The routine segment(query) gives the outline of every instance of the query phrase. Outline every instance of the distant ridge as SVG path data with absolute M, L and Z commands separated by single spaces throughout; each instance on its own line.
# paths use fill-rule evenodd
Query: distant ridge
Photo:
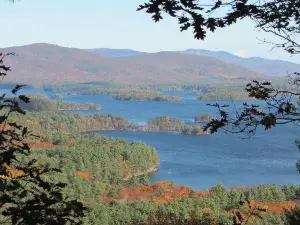
M 102 48 L 99 48 L 95 49 L 86 49 L 89 51 L 106 57 L 115 58 L 122 57 L 138 55 L 143 54 L 146 52 L 141 52 L 129 49 L 120 49 Z
M 38 86 L 49 83 L 76 82 L 106 82 L 124 84 L 193 84 L 211 80 L 225 82 L 245 81 L 258 78 L 265 78 L 265 75 L 244 68 L 233 64 L 228 63 L 212 57 L 192 54 L 185 54 L 177 52 L 144 53 L 126 49 L 113 51 L 97 51 L 97 53 L 82 49 L 70 48 L 43 43 L 0 49 L 0 51 L 9 52 L 15 52 L 18 56 L 12 56 L 6 59 L 6 63 L 12 67 L 12 71 L 5 80 L 7 82 L 29 83 Z
M 259 57 L 252 57 L 246 58 L 240 57 L 224 51 L 213 51 L 197 49 L 188 49 L 182 52 L 184 53 L 200 55 L 209 56 L 222 60 L 222 61 L 230 63 L 241 66 L 248 69 L 256 72 L 265 74 L 269 76 L 274 76 L 276 77 L 285 76 L 289 73 L 293 73 L 299 71 L 300 71 L 300 64 L 279 60 L 272 60 Z
M 190 54 L 213 57 L 220 60 L 224 62 L 240 66 L 258 73 L 261 73 L 273 77 L 283 77 L 290 73 L 300 71 L 300 64 L 279 60 L 275 60 L 267 59 L 259 57 L 253 57 L 245 58 L 234 55 L 225 51 L 213 51 L 201 49 L 188 49 L 181 51 L 172 51 L 175 52 L 180 52 L 186 54 Z M 144 54 L 148 54 L 145 52 L 141 52 L 133 50 L 127 49 L 114 49 L 100 48 L 98 49 L 91 49 L 88 51 L 92 51 L 100 55 L 107 57 L 113 58 L 126 57 Z

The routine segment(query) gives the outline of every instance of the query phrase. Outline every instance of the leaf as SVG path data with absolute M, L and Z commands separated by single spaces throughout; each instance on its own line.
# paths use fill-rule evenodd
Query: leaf
M 24 95 L 20 95 L 19 98 L 20 100 L 26 103 L 29 103 L 30 102 L 30 98 Z
M 16 85 L 14 89 L 12 90 L 12 94 L 14 94 L 14 95 L 23 87 L 28 86 L 26 85 Z

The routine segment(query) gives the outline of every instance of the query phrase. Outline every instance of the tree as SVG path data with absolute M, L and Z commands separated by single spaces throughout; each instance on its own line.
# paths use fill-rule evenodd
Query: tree
M 61 173 L 59 169 L 38 166 L 37 161 L 28 159 L 31 150 L 25 140 L 30 136 L 35 136 L 27 128 L 11 120 L 10 117 L 13 113 L 26 114 L 19 105 L 20 101 L 26 103 L 30 101 L 28 97 L 21 95 L 17 96 L 17 92 L 23 87 L 19 84 L 12 90 L 13 98 L 6 98 L 4 93 L 0 98 L 0 193 L 0 211 L 2 218 L 0 215 L 0 223 L 18 225 L 45 224 L 82 224 L 85 208 L 82 203 L 75 200 L 70 199 L 62 193 L 66 183 L 55 182 L 49 181 L 46 176 L 50 174 Z M 11 68 L 4 65 L 4 58 L 8 55 L 12 55 L 12 53 L 5 54 L 0 52 L 0 77 L 5 77 Z
M 299 25 L 300 21 L 300 5 L 298 0 L 279 0 L 261 1 L 239 0 L 212 0 L 210 4 L 201 4 L 201 1 L 197 0 L 148 0 L 150 1 L 139 6 L 138 10 L 146 10 L 147 13 L 151 14 L 154 21 L 159 22 L 163 17 L 163 13 L 175 18 L 177 18 L 181 31 L 185 31 L 192 27 L 195 39 L 205 39 L 208 30 L 209 31 L 213 32 L 217 29 L 226 27 L 238 22 L 240 20 L 248 18 L 256 23 L 256 28 L 275 35 L 281 39 L 281 43 L 273 43 L 277 47 L 281 47 L 292 54 L 300 53 L 300 44 L 295 41 L 295 37 L 300 31 Z

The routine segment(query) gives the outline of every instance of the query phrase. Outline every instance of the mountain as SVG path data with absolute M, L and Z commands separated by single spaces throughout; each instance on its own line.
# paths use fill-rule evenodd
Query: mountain
M 243 58 L 227 52 L 225 51 L 213 51 L 201 49 L 189 49 L 182 51 L 173 51 L 175 52 L 179 52 L 187 54 L 191 54 L 212 57 L 220 60 L 224 62 L 240 66 L 252 71 L 274 77 L 285 77 L 288 73 L 292 73 L 300 70 L 300 64 L 293 63 L 285 61 L 279 60 L 272 60 L 259 57 L 255 57 Z M 113 58 L 126 57 L 147 54 L 146 52 L 141 52 L 129 49 L 118 49 L 102 48 L 97 49 L 88 49 L 90 51 L 103 56 Z
M 210 78 L 230 80 L 239 79 L 245 80 L 254 78 L 263 77 L 263 75 L 251 71 L 235 65 L 229 64 L 211 57 L 171 52 L 150 53 L 124 57 L 114 58 L 105 57 L 86 50 L 72 48 L 68 48 L 50 44 L 40 43 L 30 45 L 0 49 L 3 52 L 14 52 L 18 55 L 8 57 L 4 62 L 12 67 L 12 71 L 5 79 L 6 82 L 26 83 L 39 86 L 45 83 L 60 83 L 68 81 L 73 82 L 83 82 L 102 81 L 126 84 L 147 84 L 170 83 L 197 83 Z
M 262 73 L 270 76 L 277 77 L 281 77 L 285 76 L 289 73 L 293 73 L 299 71 L 300 71 L 300 64 L 293 63 L 285 61 L 277 60 L 272 60 L 259 57 L 242 58 L 224 51 L 213 51 L 197 49 L 186 49 L 183 53 L 214 57 L 227 63 L 231 63 L 248 69 L 258 73 Z
M 129 49 L 120 49 L 102 48 L 97 48 L 95 49 L 86 49 L 89 51 L 106 57 L 113 58 L 123 57 L 127 56 L 131 56 L 143 54 L 146 52 L 141 52 Z
M 231 64 L 222 61 L 212 57 L 196 55 L 188 54 L 184 54 L 177 52 L 163 52 L 142 54 L 134 56 L 119 58 L 124 61 L 133 62 L 143 65 L 152 66 L 164 70 L 179 74 L 187 79 L 191 79 L 196 80 L 200 78 L 225 78 L 229 79 L 246 78 L 260 78 L 264 77 L 264 75 L 256 73 L 247 69 Z

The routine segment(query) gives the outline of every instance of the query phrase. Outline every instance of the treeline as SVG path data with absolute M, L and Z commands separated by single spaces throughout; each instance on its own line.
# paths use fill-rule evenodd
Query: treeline
M 180 83 L 166 84 L 159 84 L 129 85 L 119 84 L 108 82 L 91 82 L 87 83 L 73 83 L 57 85 L 45 85 L 45 90 L 64 92 L 71 92 L 79 94 L 102 94 L 104 90 L 109 90 L 128 89 L 149 90 L 162 91 L 181 90 L 192 91 L 209 90 L 210 83 L 204 83 L 202 82 L 198 84 L 192 83 L 194 84 L 184 84 Z
M 185 125 L 184 121 L 181 120 L 176 117 L 172 118 L 171 118 L 167 116 L 157 116 L 152 119 L 147 123 L 146 128 L 149 131 L 165 131 L 180 132 L 186 135 L 200 135 L 209 134 L 209 132 L 204 132 L 201 126 L 199 125 L 192 125 L 194 126 L 189 125 Z
M 125 90 L 121 90 L 114 92 L 108 94 L 114 99 L 117 100 L 123 100 L 132 101 L 130 100 L 139 101 L 163 101 L 176 102 L 181 101 L 181 98 L 176 96 L 168 96 L 156 91 L 146 90 L 132 90 L 129 89 Z
M 174 131 L 181 132 L 185 126 L 183 121 L 182 121 L 176 117 L 172 118 L 165 116 L 157 116 L 149 121 L 147 124 L 148 129 L 152 131 Z
M 221 88 L 213 88 L 208 92 L 204 94 L 200 94 L 197 98 L 197 100 L 250 100 L 254 98 L 249 97 L 248 93 L 244 90 L 237 87 L 236 88 L 232 87 L 223 88 L 225 87 Z
M 92 204 L 90 214 L 87 218 L 86 224 L 106 224 L 110 225 L 115 224 L 133 225 L 137 224 L 148 225 L 186 225 L 197 224 L 210 225 L 214 224 L 219 225 L 247 224 L 260 225 L 278 225 L 297 224 L 299 211 L 295 203 L 300 200 L 299 194 L 300 186 L 283 186 L 282 188 L 272 185 L 261 185 L 250 188 L 233 188 L 228 190 L 220 184 L 212 188 L 208 191 L 200 192 L 187 188 L 177 188 L 169 184 L 163 182 L 158 186 L 159 194 L 155 194 L 147 201 L 136 200 L 134 201 L 114 200 L 108 204 Z M 156 190 L 157 185 L 151 186 L 141 186 L 141 192 L 137 189 L 129 189 L 128 195 L 133 196 L 131 191 L 135 191 L 137 196 L 146 196 Z M 172 198 L 175 191 L 178 198 Z
M 30 103 L 25 103 L 21 101 L 19 101 L 21 108 L 30 111 L 38 111 L 59 110 L 97 110 L 101 109 L 99 104 L 89 103 L 75 103 L 67 101 L 58 100 L 54 101 L 50 99 L 46 96 L 41 94 L 36 94 L 34 95 L 27 95 L 30 99 Z
M 115 116 L 109 115 L 111 114 L 105 115 L 96 114 L 94 115 L 84 115 L 77 113 L 70 113 L 62 111 L 30 111 L 32 112 L 27 112 L 26 117 L 16 115 L 11 119 L 21 123 L 26 124 L 29 129 L 33 130 L 47 141 L 52 141 L 53 139 L 57 143 L 65 144 L 67 140 L 64 139 L 68 136 L 61 134 L 66 134 L 85 133 L 90 131 L 105 130 L 128 130 L 130 129 L 134 130 L 134 126 L 130 124 L 127 120 L 122 117 Z
M 181 98 L 176 96 L 169 96 L 165 95 L 158 91 L 146 88 L 139 88 L 130 86 L 118 85 L 107 83 L 102 84 L 100 83 L 89 83 L 85 84 L 69 84 L 57 86 L 49 86 L 44 89 L 62 93 L 72 94 L 91 95 L 108 95 L 117 100 L 124 100 L 131 101 L 129 100 L 142 101 L 181 101 Z
M 207 113 L 204 113 L 200 114 L 196 116 L 195 115 L 194 122 L 198 123 L 209 122 L 215 118 L 213 115 Z
M 32 111 L 27 113 L 26 118 L 27 118 L 26 122 L 31 129 L 36 129 L 35 124 L 41 124 L 39 134 L 45 134 L 45 138 L 49 137 L 58 130 L 67 133 L 71 131 L 71 133 L 76 131 L 83 132 L 106 130 L 117 130 L 138 131 L 161 132 L 181 132 L 190 135 L 199 135 L 208 134 L 208 132 L 204 132 L 200 125 L 189 126 L 184 124 L 185 123 L 176 117 L 172 118 L 165 116 L 158 116 L 153 118 L 144 125 L 140 125 L 131 123 L 126 119 L 120 116 L 114 116 L 110 114 L 104 115 L 97 113 L 93 115 L 84 115 L 77 113 L 71 113 L 59 111 L 42 111 Z M 62 137 L 60 135 L 56 135 L 55 139 L 57 143 L 65 143 L 67 140 L 58 140 Z M 24 122 L 20 116 L 16 116 L 19 123 Z

